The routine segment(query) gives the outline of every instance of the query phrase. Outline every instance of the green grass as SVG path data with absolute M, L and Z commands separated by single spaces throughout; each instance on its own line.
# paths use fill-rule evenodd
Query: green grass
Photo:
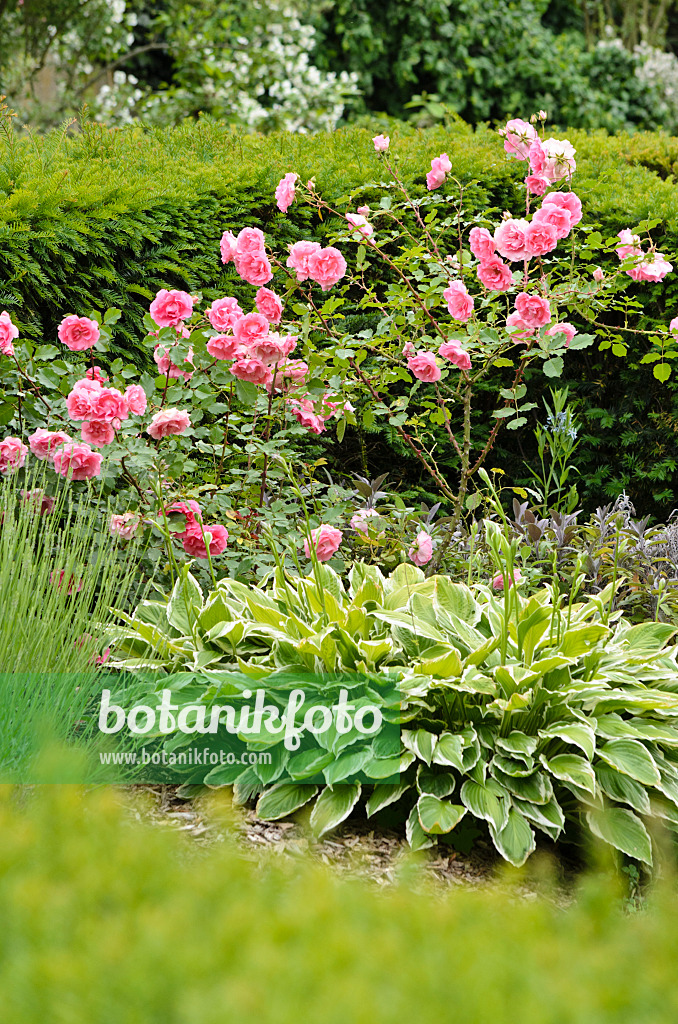
M 413 1024 L 424 1020 L 483 1024 L 673 1024 L 677 1018 L 678 894 L 667 880 L 643 912 L 624 913 L 617 892 L 601 874 L 584 879 L 574 904 L 561 910 L 550 899 L 525 900 L 508 880 L 483 891 L 453 890 L 447 895 L 413 890 L 411 877 L 385 892 L 362 882 L 344 880 L 302 861 L 253 864 L 224 843 L 204 852 L 176 834 L 140 825 L 122 815 L 113 789 L 84 793 L 76 787 L 44 787 L 28 792 L 5 789 L 0 795 L 0 973 L 4 1021 L 19 1024 L 280 1024 L 305 1021 L 323 1024 Z

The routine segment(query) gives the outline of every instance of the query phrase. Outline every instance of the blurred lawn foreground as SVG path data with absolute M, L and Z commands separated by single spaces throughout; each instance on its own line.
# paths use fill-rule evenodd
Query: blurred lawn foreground
M 564 906 L 549 895 L 548 869 L 531 867 L 541 875 L 542 897 L 526 899 L 523 874 L 513 871 L 478 892 L 459 888 L 435 895 L 412 886 L 412 870 L 387 890 L 330 875 L 327 870 L 295 861 L 250 861 L 226 843 L 203 849 L 183 837 L 134 821 L 113 788 L 85 791 L 77 786 L 44 786 L 31 789 L 5 786 L 0 789 L 0 953 L 3 1021 L 12 1024 L 190 1024 L 308 1021 L 317 1024 L 379 1024 L 383 1022 L 462 1021 L 466 1024 L 664 1024 L 678 1020 L 676 896 L 674 881 L 664 878 L 641 910 L 630 911 L 605 870 L 581 878 L 575 898 Z

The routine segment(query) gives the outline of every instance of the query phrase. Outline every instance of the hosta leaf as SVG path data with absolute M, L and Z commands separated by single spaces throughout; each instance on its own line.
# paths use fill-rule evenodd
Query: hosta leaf
M 256 806 L 256 815 L 263 820 L 271 821 L 286 817 L 303 806 L 316 795 L 319 787 L 312 785 L 302 785 L 287 783 L 279 783 L 269 789 L 260 796 Z
M 512 755 L 523 755 L 527 757 L 531 756 L 534 752 L 538 742 L 537 737 L 527 735 L 521 732 L 515 730 L 509 734 L 509 736 L 504 738 L 498 737 L 495 742 L 498 749 L 507 754 Z
M 492 772 L 498 782 L 512 794 L 534 803 L 543 804 L 549 801 L 553 795 L 553 791 L 549 776 L 544 771 L 538 771 L 526 777 L 514 777 L 501 772 L 493 763 Z
M 606 764 L 598 762 L 595 766 L 595 773 L 600 787 L 606 796 L 618 802 L 626 803 L 642 814 L 651 814 L 651 808 L 649 795 L 640 783 Z
M 452 648 L 446 653 L 437 657 L 431 658 L 422 658 L 419 664 L 414 666 L 413 670 L 415 674 L 427 675 L 441 679 L 456 679 L 460 677 L 462 673 L 462 663 L 456 650 Z
M 438 738 L 432 758 L 433 763 L 451 766 L 460 771 L 464 771 L 463 760 L 463 751 L 465 744 L 464 737 L 460 735 L 454 735 L 448 732 L 444 732 Z
M 595 733 L 590 727 L 582 723 L 565 723 L 552 725 L 545 729 L 540 731 L 539 735 L 541 739 L 558 738 L 569 744 L 578 746 L 585 754 L 589 761 L 593 758 L 595 751 Z
M 428 835 L 424 831 L 419 820 L 417 805 L 414 805 L 406 823 L 406 837 L 411 848 L 416 851 L 417 850 L 428 848 L 434 845 L 435 840 Z
M 514 797 L 513 802 L 515 807 L 529 820 L 556 842 L 565 825 L 565 819 L 562 809 L 554 796 L 547 803 L 540 805 Z
M 411 788 L 411 783 L 404 782 L 395 785 L 385 784 L 376 785 L 366 803 L 366 808 L 367 816 L 370 817 L 382 809 L 398 801 L 402 796 L 406 792 Z
M 629 647 L 633 657 L 653 655 L 660 651 L 676 633 L 676 628 L 668 624 L 656 622 L 643 622 L 630 628 L 620 638 L 623 644 Z
M 634 859 L 639 860 L 651 866 L 652 862 L 652 852 L 650 838 L 643 823 L 633 812 L 619 808 L 608 808 L 601 811 L 589 811 L 586 815 L 589 826 L 594 834 L 603 840 Z
M 500 854 L 513 865 L 517 867 L 522 866 L 535 848 L 535 839 L 533 831 L 524 816 L 514 808 L 510 809 L 506 825 L 499 831 L 490 825 L 490 833 L 494 844 Z
M 310 823 L 312 831 L 318 836 L 322 835 L 336 827 L 348 816 L 359 799 L 361 788 L 359 783 L 338 785 L 334 788 L 326 787 L 319 796 L 311 814 Z
M 558 647 L 558 652 L 568 657 L 576 657 L 587 652 L 591 646 L 610 633 L 609 628 L 601 624 L 590 624 L 576 627 L 566 631 Z
M 419 820 L 423 830 L 427 833 L 436 835 L 449 833 L 466 814 L 466 807 L 449 803 L 433 795 L 425 794 L 418 799 L 417 810 Z
M 599 757 L 616 769 L 643 784 L 653 786 L 660 783 L 661 777 L 658 769 L 652 757 L 643 744 L 635 740 L 619 740 L 610 740 L 598 750 Z
M 435 773 L 421 766 L 417 773 L 417 788 L 420 794 L 429 794 L 441 798 L 450 795 L 454 790 L 456 785 L 456 781 L 452 773 Z
M 471 590 L 463 584 L 453 583 L 447 576 L 434 576 L 433 605 L 436 612 L 441 611 L 448 615 L 453 615 L 470 624 L 474 624 L 478 617 L 478 606 Z
M 595 794 L 595 775 L 592 767 L 586 759 L 574 754 L 560 754 L 548 760 L 542 755 L 540 759 L 549 772 L 556 778 L 570 783 L 592 794 Z
M 170 624 L 184 636 L 190 636 L 192 631 L 195 627 L 203 606 L 202 592 L 197 580 L 185 569 L 177 579 L 167 606 L 167 618 Z
M 414 731 L 408 730 L 403 730 L 401 736 L 403 744 L 414 753 L 419 759 L 424 761 L 427 765 L 431 764 L 432 756 L 437 740 L 437 735 L 423 729 L 419 729 Z
M 323 771 L 326 782 L 331 786 L 343 782 L 359 773 L 365 764 L 372 759 L 372 753 L 369 747 L 363 747 L 362 749 L 345 751 L 335 758 Z
M 401 774 L 401 760 L 399 756 L 379 758 L 373 757 L 364 764 L 362 770 L 365 775 L 372 779 L 391 779 Z
M 319 774 L 328 765 L 332 762 L 334 756 L 331 752 L 314 749 L 309 749 L 296 754 L 291 757 L 287 765 L 287 773 L 295 780 L 303 780 Z
M 468 779 L 461 788 L 461 801 L 475 817 L 486 820 L 499 830 L 504 827 L 508 819 L 509 801 L 508 792 L 494 780 L 488 780 L 485 785 Z

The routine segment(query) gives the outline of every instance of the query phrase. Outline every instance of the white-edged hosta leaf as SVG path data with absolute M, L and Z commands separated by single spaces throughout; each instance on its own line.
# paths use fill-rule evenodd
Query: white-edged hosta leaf
M 331 763 L 324 768 L 323 772 L 326 782 L 331 786 L 341 783 L 358 774 L 366 763 L 372 759 L 372 752 L 370 748 L 365 747 L 357 750 L 351 749 L 343 752 L 334 758 Z
M 420 794 L 429 794 L 441 798 L 450 795 L 454 790 L 456 785 L 456 781 L 452 773 L 435 773 L 420 765 L 417 775 L 416 785 Z
M 523 755 L 529 758 L 534 752 L 538 742 L 537 737 L 533 736 L 529 736 L 524 733 L 514 730 L 506 737 L 497 737 L 495 744 L 497 748 L 505 754 L 512 755 Z
M 310 819 L 311 829 L 315 835 L 320 836 L 333 829 L 348 816 L 359 799 L 361 788 L 359 783 L 351 784 L 338 784 L 334 788 L 326 787 L 319 796 L 313 808 Z
M 625 740 L 619 739 L 606 742 L 598 751 L 599 757 L 616 769 L 643 784 L 652 786 L 660 784 L 661 779 L 659 771 L 652 757 L 642 743 L 636 740 Z
M 421 827 L 426 833 L 437 835 L 449 833 L 465 815 L 467 810 L 465 806 L 455 805 L 430 794 L 423 794 L 419 799 L 417 805 L 417 811 Z
M 581 756 L 573 754 L 561 754 L 549 759 L 542 755 L 540 759 L 549 772 L 557 779 L 568 782 L 592 794 L 595 794 L 595 775 L 591 764 Z
M 534 834 L 526 819 L 519 811 L 512 807 L 509 812 L 507 822 L 501 830 L 497 830 L 490 825 L 490 833 L 494 844 L 499 853 L 514 866 L 521 867 L 536 847 Z
M 464 783 L 461 789 L 461 801 L 476 818 L 483 819 L 487 821 L 499 830 L 507 823 L 510 800 L 508 794 L 504 788 L 494 780 L 490 779 L 484 785 L 469 779 Z
M 621 803 L 626 803 L 642 814 L 651 814 L 650 798 L 644 787 L 638 782 L 627 775 L 619 772 L 614 768 L 602 762 L 595 764 L 595 772 L 598 784 L 607 797 Z
M 411 787 L 411 783 L 402 782 L 394 785 L 386 784 L 379 784 L 375 786 L 366 803 L 366 808 L 367 816 L 370 817 L 382 809 L 398 801 L 404 793 L 408 791 Z
M 455 768 L 461 772 L 464 770 L 463 761 L 463 752 L 465 745 L 465 740 L 462 735 L 443 732 L 439 737 L 432 756 L 433 763 L 450 766 Z
M 425 833 L 419 820 L 417 805 L 415 804 L 408 818 L 406 825 L 406 834 L 407 840 L 410 846 L 414 851 L 431 847 L 436 842 L 433 838 Z
M 553 795 L 553 790 L 550 778 L 546 771 L 537 771 L 526 777 L 511 776 L 504 773 L 493 763 L 491 769 L 492 773 L 496 780 L 512 794 L 534 803 L 541 804 L 547 803 Z
M 424 729 L 416 730 L 402 730 L 401 739 L 406 748 L 410 750 L 421 760 L 430 766 L 435 746 L 438 738 L 436 734 Z
M 652 862 L 652 852 L 650 838 L 642 821 L 633 812 L 620 808 L 607 808 L 601 811 L 589 811 L 586 815 L 590 830 L 598 837 L 634 859 L 639 860 L 651 866 Z
M 537 827 L 548 835 L 554 842 L 558 839 L 565 826 L 565 819 L 562 809 L 554 796 L 545 804 L 539 805 L 513 796 L 513 804 L 521 813 Z
M 569 744 L 578 746 L 584 753 L 588 760 L 592 760 L 595 752 L 596 739 L 594 730 L 583 723 L 571 723 L 554 724 L 540 731 L 539 735 L 541 739 L 560 739 Z
M 256 813 L 259 818 L 266 821 L 271 821 L 286 817 L 303 806 L 317 794 L 319 788 L 314 785 L 300 785 L 292 783 L 279 783 L 262 793 L 256 805 Z

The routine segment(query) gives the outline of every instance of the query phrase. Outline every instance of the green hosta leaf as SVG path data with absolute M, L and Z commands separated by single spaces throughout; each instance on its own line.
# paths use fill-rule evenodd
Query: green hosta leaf
M 650 800 L 647 792 L 640 783 L 626 775 L 619 772 L 606 764 L 598 763 L 595 767 L 595 772 L 598 783 L 603 793 L 610 798 L 619 802 L 627 803 L 641 814 L 651 814 Z
M 406 835 L 409 845 L 414 851 L 427 848 L 433 846 L 435 841 L 424 831 L 419 820 L 417 805 L 414 805 L 406 823 Z
M 323 771 L 327 783 L 332 786 L 358 774 L 366 763 L 372 758 L 371 750 L 367 747 L 357 750 L 348 750 L 336 757 Z
M 367 816 L 370 817 L 382 809 L 398 801 L 402 796 L 406 792 L 411 788 L 411 783 L 404 782 L 395 785 L 383 784 L 376 785 L 366 803 L 366 808 Z
M 513 777 L 502 772 L 493 763 L 492 772 L 498 782 L 506 788 L 511 794 L 540 805 L 548 802 L 553 795 L 553 791 L 550 779 L 545 772 L 539 771 L 526 777 Z
M 676 633 L 676 629 L 668 624 L 656 622 L 645 622 L 632 627 L 622 635 L 621 639 L 624 644 L 630 648 L 634 656 L 655 654 L 662 650 L 668 642 Z
M 427 765 L 431 764 L 432 756 L 437 740 L 437 735 L 423 729 L 419 729 L 415 731 L 403 730 L 401 738 L 406 748 L 411 750 L 419 759 L 424 761 Z
M 383 758 L 373 758 L 365 763 L 362 769 L 365 775 L 372 779 L 391 779 L 401 773 L 401 761 L 399 757 L 387 757 Z
M 317 800 L 311 814 L 310 823 L 312 831 L 318 836 L 322 835 L 336 827 L 348 816 L 359 799 L 361 788 L 359 782 L 349 785 L 338 785 L 333 789 L 326 787 Z
M 539 732 L 540 739 L 558 738 L 569 744 L 575 745 L 582 749 L 588 759 L 592 761 L 595 751 L 595 733 L 591 728 L 583 723 L 568 723 L 564 724 L 555 724 Z
M 466 807 L 449 803 L 433 795 L 425 794 L 418 799 L 417 811 L 421 827 L 426 833 L 438 835 L 448 833 L 456 826 L 466 813 Z
M 541 756 L 542 763 L 555 778 L 572 784 L 592 794 L 595 794 L 595 775 L 592 767 L 587 760 L 578 755 L 572 754 L 561 754 L 549 759 Z
M 304 780 L 320 774 L 334 759 L 334 755 L 330 752 L 314 749 L 308 749 L 300 752 L 292 756 L 287 765 L 287 773 L 295 780 Z
M 475 817 L 486 820 L 498 830 L 502 829 L 507 822 L 510 802 L 508 794 L 505 789 L 494 780 L 490 779 L 484 784 L 468 780 L 461 787 L 461 801 Z
M 523 865 L 534 850 L 536 845 L 533 831 L 524 816 L 514 808 L 510 809 L 506 825 L 499 831 L 490 825 L 490 833 L 494 844 L 500 854 L 514 866 L 519 867 Z
M 661 777 L 658 769 L 652 757 L 640 741 L 619 739 L 609 741 L 602 747 L 598 751 L 600 758 L 618 770 L 645 785 L 653 786 L 660 783 Z
M 609 635 L 610 631 L 605 625 L 595 623 L 569 629 L 564 635 L 558 647 L 558 652 L 568 657 L 577 657 L 585 653 L 604 636 Z
M 556 841 L 565 827 L 565 819 L 562 809 L 554 796 L 547 803 L 540 805 L 514 797 L 513 801 L 514 805 L 527 819 Z
M 256 806 L 256 814 L 260 819 L 270 821 L 286 817 L 303 806 L 316 795 L 319 787 L 312 785 L 300 785 L 288 783 L 278 783 L 260 796 Z
M 463 759 L 463 752 L 465 744 L 464 736 L 458 735 L 454 735 L 448 732 L 444 732 L 438 738 L 432 758 L 433 763 L 451 766 L 461 772 L 464 770 Z
M 253 767 L 255 773 L 261 782 L 266 786 L 270 785 L 280 777 L 284 770 L 290 755 L 283 743 L 280 743 L 269 751 L 271 759 L 269 764 L 262 761 Z
M 167 606 L 167 618 L 170 624 L 184 636 L 190 635 L 202 610 L 203 604 L 202 592 L 197 581 L 185 568 L 176 582 Z
M 534 762 L 531 757 L 527 757 L 523 760 L 519 760 L 496 754 L 493 760 L 493 765 L 497 767 L 501 772 L 512 777 L 525 777 L 531 775 L 534 770 Z
M 452 773 L 435 773 L 420 765 L 417 775 L 417 788 L 420 794 L 429 794 L 441 798 L 450 795 L 454 790 L 456 785 L 456 781 Z
M 434 583 L 433 598 L 433 606 L 436 611 L 454 615 L 471 625 L 476 622 L 479 616 L 478 606 L 471 590 L 466 585 L 451 582 L 447 577 L 436 576 L 432 578 Z
M 495 742 L 497 748 L 505 753 L 512 755 L 523 755 L 528 757 L 534 753 L 538 742 L 536 737 L 527 735 L 521 732 L 513 730 L 506 738 L 498 737 Z
M 501 640 L 500 637 L 491 637 L 470 653 L 465 660 L 465 666 L 473 665 L 480 666 L 500 645 Z
M 601 811 L 589 811 L 586 816 L 589 826 L 594 834 L 617 849 L 631 857 L 652 866 L 652 852 L 650 838 L 642 822 L 633 812 L 619 808 L 608 808 Z

